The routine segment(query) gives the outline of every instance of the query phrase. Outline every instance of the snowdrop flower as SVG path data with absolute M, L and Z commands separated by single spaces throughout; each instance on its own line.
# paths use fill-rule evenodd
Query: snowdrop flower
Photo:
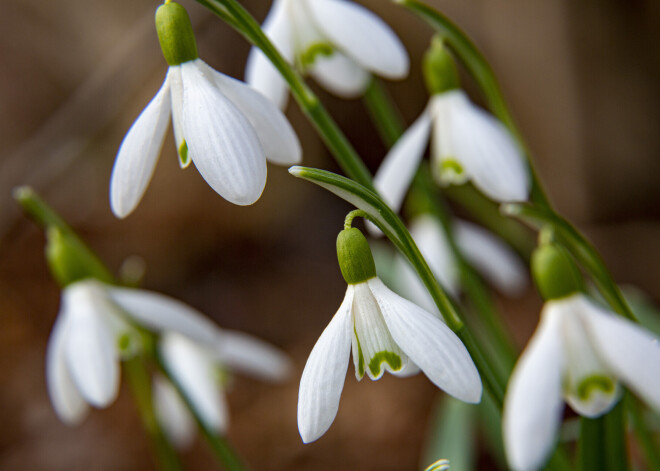
M 547 301 L 542 311 L 540 324 L 518 362 L 510 379 L 506 395 L 503 414 L 504 441 L 509 463 L 513 470 L 533 470 L 542 468 L 553 448 L 561 420 L 564 400 L 580 415 L 593 418 L 608 412 L 622 396 L 619 381 L 649 403 L 650 407 L 660 410 L 660 344 L 652 334 L 638 325 L 597 305 L 578 291 L 580 282 L 570 259 L 558 248 L 548 245 L 538 250 L 533 259 L 534 270 L 539 287 Z
M 289 366 L 279 353 L 258 343 L 253 349 L 254 342 L 246 340 L 242 335 L 221 330 L 197 311 L 174 299 L 149 291 L 111 286 L 92 279 L 73 282 L 64 288 L 60 310 L 48 343 L 46 365 L 48 391 L 56 413 L 63 422 L 70 424 L 79 423 L 85 417 L 90 405 L 97 408 L 107 407 L 116 399 L 119 386 L 119 361 L 133 356 L 140 347 L 140 335 L 132 324 L 157 332 L 175 332 L 203 346 L 228 366 L 280 377 Z
M 405 49 L 393 31 L 378 17 L 360 5 L 344 0 L 275 0 L 271 10 L 263 25 L 264 31 L 286 60 L 304 73 L 310 73 L 324 88 L 341 97 L 352 98 L 361 95 L 370 83 L 370 72 L 391 79 L 402 79 L 408 74 L 409 60 Z M 269 98 L 282 109 L 286 106 L 288 91 L 287 84 L 265 55 L 256 47 L 251 51 L 246 68 L 246 81 Z
M 159 352 L 168 372 L 180 386 L 192 404 L 205 426 L 219 433 L 225 433 L 228 423 L 228 414 L 221 376 L 227 369 L 245 372 L 260 379 L 271 381 L 281 381 L 287 377 L 291 368 L 290 362 L 285 355 L 273 347 L 255 338 L 242 333 L 223 330 L 221 339 L 216 343 L 221 349 L 195 342 L 189 338 L 176 332 L 167 332 L 161 338 L 159 344 Z M 160 421 L 167 435 L 174 444 L 182 448 L 191 443 L 194 436 L 195 428 L 189 426 L 190 415 L 181 398 L 169 382 L 160 381 L 158 388 L 154 390 L 156 410 Z
M 376 275 L 374 263 L 367 241 L 358 229 L 352 228 L 341 232 L 336 243 L 340 268 L 348 286 L 343 302 L 313 348 L 303 372 L 300 385 L 298 407 L 298 426 L 303 442 L 308 443 L 317 439 L 327 431 L 336 416 L 350 355 L 352 349 L 356 376 L 359 381 L 366 374 L 373 380 L 379 379 L 385 371 L 398 375 L 407 375 L 421 369 L 433 383 L 451 395 L 466 402 L 475 403 L 481 400 L 482 387 L 478 372 L 467 350 L 460 340 L 440 319 L 389 290 Z
M 425 59 L 425 69 L 428 88 L 432 95 L 427 106 L 420 116 L 395 144 L 385 158 L 374 179 L 376 189 L 393 209 L 399 210 L 430 140 L 431 148 L 432 171 L 436 179 L 441 185 L 460 184 L 470 181 L 489 198 L 499 202 L 522 201 L 528 198 L 530 179 L 525 161 L 518 146 L 504 125 L 491 115 L 472 104 L 464 92 L 459 88 L 455 65 L 443 47 L 435 40 Z
M 266 98 L 243 83 L 218 72 L 199 59 L 190 21 L 184 7 L 172 2 L 159 6 L 156 15 L 156 25 L 163 53 L 170 67 L 163 85 L 129 130 L 120 147 L 113 170 L 110 188 L 111 207 L 116 216 L 122 218 L 131 213 L 139 203 L 152 176 L 163 142 L 170 114 L 181 167 L 186 167 L 192 161 L 208 184 L 225 199 L 237 205 L 249 205 L 258 200 L 266 184 L 266 159 L 278 164 L 291 165 L 300 161 L 301 149 L 297 137 L 283 114 Z
M 521 294 L 527 286 L 526 272 L 522 263 L 512 250 L 489 232 L 474 224 L 465 221 L 455 220 L 452 225 L 455 240 L 462 255 L 489 283 L 508 296 L 516 296 Z M 410 221 L 410 233 L 433 273 L 443 287 L 454 296 L 458 295 L 460 288 L 460 274 L 456 260 L 441 224 L 436 218 L 428 214 L 423 214 Z M 396 290 L 429 311 L 439 314 L 435 303 L 416 273 L 405 258 L 397 255 L 393 271 L 396 275 L 394 282 Z

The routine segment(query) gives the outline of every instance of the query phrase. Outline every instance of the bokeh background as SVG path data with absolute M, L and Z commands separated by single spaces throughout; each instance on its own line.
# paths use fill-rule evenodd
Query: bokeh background
M 142 286 L 174 296 L 200 309 L 224 327 L 243 330 L 280 346 L 292 356 L 296 370 L 289 382 L 276 386 L 237 376 L 228 395 L 231 411 L 230 439 L 254 470 L 408 470 L 421 468 L 420 458 L 435 401 L 442 394 L 423 377 L 356 382 L 350 366 L 338 416 L 328 433 L 315 444 L 302 445 L 296 427 L 297 384 L 308 353 L 343 298 L 345 287 L 336 263 L 334 241 L 349 206 L 326 192 L 289 176 L 284 168 L 269 166 L 268 184 L 262 198 L 252 207 L 234 207 L 212 192 L 193 167 L 181 172 L 169 134 L 151 185 L 136 212 L 121 222 L 111 215 L 107 193 L 112 164 L 123 135 L 163 81 L 166 70 L 152 22 L 157 2 L 142 0 L 58 0 L 1 0 L 0 36 L 0 468 L 8 470 L 126 470 L 154 468 L 148 445 L 127 389 L 110 409 L 94 411 L 80 427 L 68 428 L 57 420 L 48 401 L 44 376 L 45 347 L 59 304 L 59 292 L 43 260 L 43 234 L 19 212 L 10 196 L 13 186 L 30 183 L 62 214 L 111 268 L 117 271 L 128 256 L 141 256 L 147 268 Z M 428 0 L 466 30 L 490 60 L 532 151 L 540 174 L 557 208 L 589 235 L 603 255 L 618 282 L 637 286 L 657 301 L 660 297 L 660 97 L 660 4 L 652 0 L 464 1 Z M 418 66 L 432 33 L 428 26 L 388 1 L 359 0 L 390 23 L 410 50 L 413 71 L 406 81 L 386 84 L 409 124 L 423 108 L 427 99 Z M 218 70 L 241 79 L 249 47 L 239 35 L 192 1 L 182 0 L 195 24 L 201 57 Z M 318 92 L 371 169 L 375 171 L 385 151 L 359 100 L 346 102 Z M 498 299 L 521 347 L 535 327 L 541 303 L 532 288 L 521 300 Z M 302 140 L 305 165 L 338 169 L 295 103 L 286 112 Z M 213 469 L 213 458 L 200 440 L 183 458 L 188 469 Z M 265 17 L 270 1 L 244 0 L 244 4 L 260 21 Z M 464 83 L 476 101 L 483 101 L 467 76 Z M 488 457 L 479 455 L 479 469 L 489 469 Z

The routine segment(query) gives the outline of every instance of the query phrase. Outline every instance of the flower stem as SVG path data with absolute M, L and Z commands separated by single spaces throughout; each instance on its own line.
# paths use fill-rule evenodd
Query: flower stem
M 352 226 L 353 221 L 356 217 L 360 217 L 364 218 L 369 219 L 369 216 L 365 211 L 357 209 L 359 210 L 354 210 L 348 213 L 345 219 L 344 225 L 344 229 L 350 229 Z
M 581 416 L 581 428 L 578 455 L 579 471 L 625 471 L 629 468 L 626 457 L 625 436 L 625 427 L 623 413 L 623 400 L 619 402 L 609 413 L 601 417 L 593 419 Z
M 363 102 L 382 140 L 388 148 L 391 148 L 402 134 L 405 128 L 405 124 L 398 110 L 394 105 L 391 98 L 378 78 L 372 77 L 370 84 L 363 97 Z
M 123 363 L 123 371 L 130 386 L 139 413 L 144 427 L 150 437 L 153 451 L 160 465 L 160 469 L 167 471 L 176 471 L 182 469 L 175 451 L 159 425 L 154 412 L 150 378 L 142 357 L 137 355 Z
M 642 407 L 639 401 L 631 395 L 629 393 L 626 398 L 626 404 L 629 415 L 634 428 L 637 439 L 644 453 L 649 470 L 660 471 L 660 455 L 658 449 L 657 441 L 652 433 L 650 433 L 644 419 L 642 412 Z

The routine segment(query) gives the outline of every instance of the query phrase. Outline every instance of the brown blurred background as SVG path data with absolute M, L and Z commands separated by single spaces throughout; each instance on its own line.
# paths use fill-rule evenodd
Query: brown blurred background
M 93 412 L 81 426 L 70 429 L 56 419 L 47 396 L 44 377 L 45 346 L 58 309 L 59 293 L 43 261 L 43 234 L 19 213 L 9 194 L 15 185 L 32 184 L 77 230 L 115 271 L 129 255 L 140 255 L 148 265 L 143 287 L 175 296 L 206 313 L 224 327 L 244 330 L 282 347 L 293 357 L 297 371 L 288 383 L 274 386 L 239 377 L 229 393 L 231 412 L 230 438 L 254 470 L 407 470 L 420 468 L 419 459 L 434 400 L 441 394 L 423 377 L 356 382 L 350 368 L 338 415 L 329 432 L 315 444 L 302 446 L 296 427 L 297 384 L 308 353 L 342 299 L 345 288 L 335 261 L 334 239 L 350 206 L 318 188 L 287 176 L 286 169 L 270 166 L 267 188 L 257 204 L 246 208 L 230 205 L 212 191 L 194 169 L 179 171 L 172 137 L 168 136 L 155 176 L 139 208 L 123 222 L 113 217 L 108 206 L 108 182 L 115 154 L 125 132 L 156 91 L 167 72 L 152 22 L 157 3 L 145 0 L 83 1 L 1 0 L 0 31 L 0 257 L 0 469 L 12 470 L 153 469 L 148 446 L 127 390 L 111 408 Z M 602 253 L 618 282 L 637 285 L 658 301 L 660 297 L 660 216 L 659 153 L 660 4 L 652 0 L 524 1 L 428 0 L 468 31 L 490 60 L 536 159 L 541 177 L 558 209 L 588 234 Z M 390 23 L 410 50 L 413 68 L 407 81 L 387 84 L 409 124 L 427 102 L 418 68 L 432 31 L 420 20 L 383 0 L 361 0 Z M 195 22 L 201 58 L 219 70 L 241 79 L 249 47 L 240 36 L 192 1 L 182 0 Z M 319 93 L 373 171 L 385 152 L 359 101 L 343 102 Z M 287 112 L 303 143 L 305 165 L 337 170 L 335 165 L 294 102 Z M 536 324 L 540 302 L 532 291 L 522 301 L 499 300 L 522 346 Z M 188 469 L 212 469 L 214 460 L 202 442 L 183 455 Z M 269 8 L 269 1 L 247 0 L 242 3 L 261 21 Z M 465 85 L 480 102 L 473 84 L 466 77 Z

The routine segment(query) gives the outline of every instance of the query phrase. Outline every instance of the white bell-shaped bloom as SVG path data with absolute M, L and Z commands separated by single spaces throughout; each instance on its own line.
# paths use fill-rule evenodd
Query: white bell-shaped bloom
M 116 399 L 119 386 L 119 360 L 131 356 L 140 346 L 140 336 L 131 323 L 156 332 L 175 332 L 213 353 L 218 360 L 229 367 L 276 379 L 287 373 L 290 366 L 285 356 L 272 347 L 243 334 L 222 330 L 196 310 L 176 300 L 154 292 L 108 285 L 89 279 L 70 284 L 63 291 L 61 307 L 48 344 L 46 369 L 49 394 L 56 413 L 62 421 L 71 424 L 79 423 L 85 416 L 89 405 L 99 408 L 107 407 Z
M 159 374 L 154 376 L 152 384 L 153 401 L 153 405 L 156 416 L 168 440 L 178 449 L 187 449 L 192 445 L 196 432 L 196 425 L 193 416 L 174 385 L 165 377 Z
M 299 163 L 301 159 L 301 148 L 295 133 L 281 111 L 262 95 L 245 84 L 218 72 L 198 58 L 169 68 L 165 81 L 156 95 L 133 124 L 121 144 L 112 173 L 110 189 L 111 208 L 116 216 L 122 218 L 131 213 L 139 203 L 153 174 L 162 146 L 170 114 L 173 122 L 174 134 L 182 168 L 192 161 L 208 184 L 225 199 L 237 205 L 249 205 L 257 201 L 265 187 L 267 171 L 266 160 L 283 165 Z
M 648 403 L 653 409 L 660 410 L 660 345 L 657 338 L 641 327 L 596 305 L 581 293 L 546 302 L 541 317 L 540 324 L 518 362 L 509 381 L 503 412 L 503 428 L 505 448 L 510 466 L 516 471 L 541 469 L 552 450 L 561 421 L 564 400 L 579 414 L 588 417 L 597 417 L 607 412 L 615 405 L 621 394 L 619 381 Z
M 275 0 L 263 26 L 264 31 L 286 60 L 297 67 L 303 72 L 312 75 L 324 88 L 341 97 L 352 98 L 361 95 L 368 87 L 371 72 L 390 79 L 402 79 L 408 74 L 409 60 L 405 48 L 392 30 L 377 16 L 360 5 L 344 0 Z M 246 68 L 246 81 L 269 98 L 282 109 L 286 106 L 288 91 L 287 84 L 265 55 L 256 47 L 251 51 Z
M 523 201 L 527 199 L 530 186 L 530 176 L 523 156 L 518 146 L 505 126 L 493 116 L 471 103 L 463 91 L 455 89 L 441 93 L 434 94 L 422 114 L 394 145 L 383 161 L 374 179 L 375 187 L 388 204 L 397 212 L 400 208 L 430 140 L 432 167 L 435 178 L 441 185 L 460 184 L 470 181 L 489 198 L 499 202 Z
M 522 262 L 508 246 L 484 229 L 467 221 L 455 220 L 452 225 L 455 241 L 462 255 L 478 272 L 490 284 L 506 295 L 514 297 L 520 295 L 527 287 L 526 271 Z M 455 258 L 440 221 L 431 215 L 423 214 L 411 220 L 409 227 L 410 233 L 436 278 L 446 291 L 455 296 L 460 292 L 460 272 Z M 393 269 L 395 289 L 405 297 L 412 300 L 429 311 L 439 314 L 437 307 L 433 299 L 415 271 L 404 257 L 397 255 Z
M 477 370 L 467 350 L 458 337 L 440 319 L 388 289 L 377 276 L 360 283 L 349 284 L 342 304 L 322 334 L 311 352 L 303 372 L 300 385 L 298 407 L 298 426 L 303 442 L 308 443 L 317 439 L 327 431 L 336 415 L 349 361 L 349 356 L 352 349 L 356 376 L 360 380 L 365 373 L 373 380 L 379 379 L 385 371 L 402 376 L 420 368 L 434 384 L 456 398 L 472 403 L 479 403 L 482 392 L 482 384 Z

